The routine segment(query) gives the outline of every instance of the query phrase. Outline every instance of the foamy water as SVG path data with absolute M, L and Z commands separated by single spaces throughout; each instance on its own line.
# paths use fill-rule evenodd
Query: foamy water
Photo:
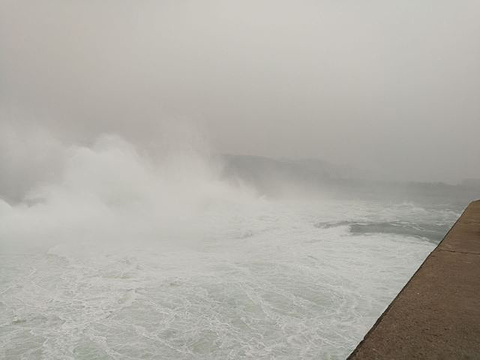
M 459 214 L 452 211 L 426 209 L 414 203 L 384 203 L 362 201 L 338 201 L 318 198 L 307 201 L 266 200 L 250 189 L 235 187 L 220 179 L 215 171 L 200 158 L 189 154 L 166 159 L 159 166 L 138 155 L 130 145 L 118 139 L 107 138 L 90 148 L 70 148 L 62 176 L 58 181 L 36 187 L 28 201 L 15 205 L 0 203 L 0 357 L 11 359 L 343 359 L 349 354 L 434 246 L 434 242 L 410 232 L 427 224 L 447 228 Z M 385 230 L 375 224 L 392 224 L 410 229 L 406 232 Z M 355 224 L 365 226 L 365 231 L 355 230 Z

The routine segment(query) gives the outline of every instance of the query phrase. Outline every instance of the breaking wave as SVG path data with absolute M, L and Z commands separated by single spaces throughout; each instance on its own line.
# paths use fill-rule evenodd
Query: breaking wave
M 239 359 L 345 358 L 434 246 L 408 231 L 396 231 L 398 226 L 415 227 L 414 221 L 447 225 L 455 219 L 456 213 L 431 212 L 412 204 L 399 204 L 392 206 L 368 201 L 294 200 L 265 199 L 257 190 L 223 178 L 221 164 L 206 153 L 189 148 L 154 154 L 138 149 L 118 136 L 104 136 L 89 146 L 55 146 L 56 173 L 35 183 L 18 201 L 0 201 L 0 350 L 0 357 L 8 359 L 107 359 Z

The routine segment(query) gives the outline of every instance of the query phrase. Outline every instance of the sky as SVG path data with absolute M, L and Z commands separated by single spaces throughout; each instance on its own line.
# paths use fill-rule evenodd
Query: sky
M 378 177 L 402 180 L 458 182 L 465 178 L 480 178 L 480 2 L 476 0 L 423 0 L 411 1 L 371 0 L 299 1 L 269 0 L 110 0 L 94 1 L 72 0 L 0 0 L 0 122 L 21 129 L 42 129 L 65 141 L 91 141 L 101 133 L 116 133 L 140 145 L 155 142 L 167 128 L 187 123 L 200 130 L 218 153 L 258 155 L 281 158 L 317 158 L 370 171 Z

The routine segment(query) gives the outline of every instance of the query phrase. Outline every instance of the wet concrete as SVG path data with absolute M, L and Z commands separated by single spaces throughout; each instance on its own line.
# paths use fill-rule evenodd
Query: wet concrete
M 348 359 L 354 360 L 367 359 L 480 359 L 480 201 L 471 203 L 437 248 L 433 251 L 365 337 Z

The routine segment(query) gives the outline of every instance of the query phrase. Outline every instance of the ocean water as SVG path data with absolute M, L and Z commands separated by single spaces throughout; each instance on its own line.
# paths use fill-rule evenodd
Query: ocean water
M 458 207 L 432 207 L 416 202 L 335 199 L 319 196 L 308 199 L 268 199 L 248 189 L 229 186 L 196 157 L 180 157 L 156 167 L 139 157 L 129 145 L 109 138 L 92 148 L 76 148 L 70 156 L 60 181 L 39 188 L 28 200 L 18 204 L 0 203 L 0 359 L 345 359 L 461 213 Z

